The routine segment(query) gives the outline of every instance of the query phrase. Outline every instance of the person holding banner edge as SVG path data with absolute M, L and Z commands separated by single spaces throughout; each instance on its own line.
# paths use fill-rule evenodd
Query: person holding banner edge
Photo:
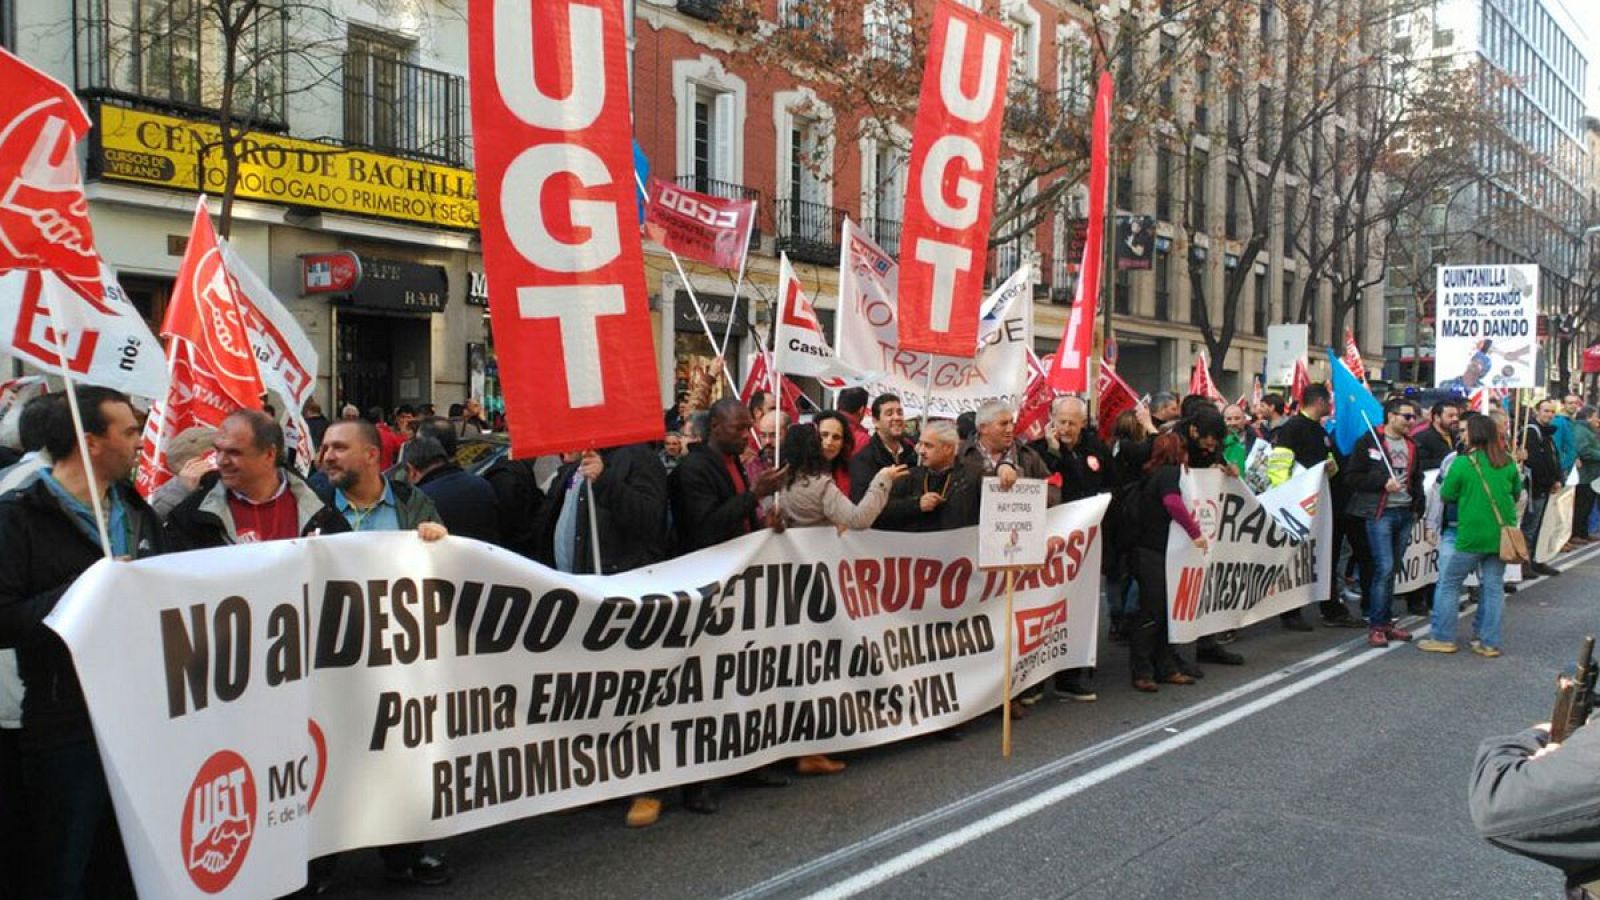
M 1531 551 L 1536 549 L 1545 512 L 1552 494 L 1561 487 L 1561 470 L 1559 456 L 1554 443 L 1556 404 L 1554 398 L 1544 398 L 1535 405 L 1532 420 L 1525 425 L 1523 440 L 1528 480 L 1529 502 L 1523 518 L 1522 529 Z M 1559 576 L 1562 570 L 1531 558 L 1527 568 L 1533 573 L 1548 577 Z
M 1373 424 L 1355 444 L 1350 455 L 1346 475 L 1351 493 L 1345 512 L 1363 520 L 1371 560 L 1367 585 L 1368 646 L 1384 648 L 1391 641 L 1409 641 L 1412 635 L 1394 624 L 1392 613 L 1393 590 L 1397 568 L 1409 542 L 1414 518 L 1421 510 L 1425 499 L 1416 445 L 1408 435 L 1417 418 L 1417 405 L 1408 399 L 1393 399 L 1384 406 L 1384 423 L 1381 431 Z
M 132 886 L 105 775 L 74 665 L 65 645 L 43 622 L 75 580 L 105 555 L 90 503 L 91 483 L 104 486 L 101 505 L 108 515 L 110 552 L 118 560 L 149 557 L 165 551 L 159 520 L 128 482 L 139 453 L 142 429 L 126 394 L 96 385 L 75 387 L 87 454 L 80 449 L 78 427 L 66 403 L 54 404 L 45 427 L 45 448 L 54 462 L 25 487 L 0 497 L 0 545 L 6 549 L 7 563 L 0 566 L 0 648 L 15 649 L 25 693 L 18 744 L 22 797 L 0 799 L 4 815 L 20 815 L 29 844 L 22 857 L 31 869 L 22 874 L 22 897 L 132 896 Z
M 1189 461 L 1188 443 L 1181 435 L 1170 432 L 1156 436 L 1145 469 L 1144 483 L 1137 502 L 1138 532 L 1135 569 L 1138 580 L 1139 607 L 1129 628 L 1130 671 L 1134 690 L 1155 694 L 1160 684 L 1193 685 L 1196 677 L 1181 670 L 1180 662 L 1167 636 L 1167 612 L 1166 555 L 1170 524 L 1177 523 L 1198 549 L 1206 550 L 1210 544 L 1184 503 L 1179 485 L 1182 471 Z

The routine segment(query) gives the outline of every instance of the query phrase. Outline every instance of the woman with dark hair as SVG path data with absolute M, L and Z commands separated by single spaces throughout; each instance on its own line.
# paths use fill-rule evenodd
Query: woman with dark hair
M 859 504 L 850 502 L 847 492 L 841 489 L 834 475 L 834 465 L 825 452 L 818 427 L 812 424 L 796 424 L 784 433 L 781 449 L 782 461 L 789 471 L 789 481 L 779 505 L 784 526 L 802 527 L 832 523 L 840 531 L 869 529 L 887 501 L 892 483 L 906 474 L 908 468 L 903 465 L 890 466 L 877 472 Z
M 888 500 L 892 483 L 909 471 L 905 465 L 888 466 L 877 473 L 858 504 L 851 502 L 847 492 L 836 480 L 834 463 L 841 454 L 837 450 L 829 457 L 815 424 L 798 424 L 789 427 L 783 436 L 780 451 L 782 462 L 789 470 L 789 483 L 776 507 L 782 513 L 776 527 L 802 527 L 826 524 L 833 524 L 840 531 L 869 529 Z M 796 759 L 796 772 L 802 775 L 836 774 L 846 767 L 845 763 L 819 753 Z M 843 427 L 844 440 L 848 440 L 849 431 L 833 412 L 824 427 Z
M 1446 524 L 1441 535 L 1439 580 L 1432 613 L 1430 638 L 1417 644 L 1423 651 L 1449 653 L 1456 651 L 1455 634 L 1461 585 L 1467 574 L 1476 571 L 1482 588 L 1473 624 L 1475 638 L 1469 647 L 1478 655 L 1491 658 L 1500 656 L 1505 564 L 1499 555 L 1501 527 L 1517 523 L 1516 503 L 1522 487 L 1518 466 L 1507 453 L 1497 424 L 1490 416 L 1474 415 L 1466 420 L 1466 451 L 1449 459 L 1440 477 L 1439 499 L 1455 508 L 1454 524 Z
M 823 458 L 828 467 L 828 472 L 838 487 L 848 496 L 850 489 L 849 463 L 856 449 L 852 425 L 844 414 L 834 410 L 824 410 L 814 416 L 811 424 L 817 429 Z
M 1138 516 L 1140 526 L 1135 556 L 1135 568 L 1139 589 L 1139 606 L 1129 633 L 1130 665 L 1134 689 L 1143 692 L 1157 692 L 1159 683 L 1190 686 L 1196 679 L 1179 671 L 1179 663 L 1167 636 L 1166 548 L 1170 523 L 1176 522 L 1200 549 L 1205 550 L 1209 545 L 1198 524 L 1184 505 L 1179 485 L 1182 470 L 1190 461 L 1189 443 L 1176 431 L 1156 436 L 1145 470 L 1146 482 L 1140 497 Z

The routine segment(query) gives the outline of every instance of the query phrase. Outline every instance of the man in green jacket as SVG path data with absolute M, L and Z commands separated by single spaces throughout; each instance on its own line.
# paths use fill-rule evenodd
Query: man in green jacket
M 1579 482 L 1576 488 L 1572 529 L 1572 540 L 1568 546 L 1587 544 L 1593 540 L 1588 531 L 1589 518 L 1595 504 L 1596 494 L 1591 486 L 1595 479 L 1600 477 L 1600 435 L 1596 435 L 1600 427 L 1600 411 L 1591 406 L 1584 406 L 1578 412 L 1574 422 L 1575 454 L 1579 470 Z
M 1223 413 L 1226 426 L 1226 432 L 1222 452 L 1224 461 L 1235 469 L 1236 474 L 1243 475 L 1250 448 L 1247 442 L 1247 430 L 1249 419 L 1243 408 L 1237 404 L 1229 404 L 1224 408 Z

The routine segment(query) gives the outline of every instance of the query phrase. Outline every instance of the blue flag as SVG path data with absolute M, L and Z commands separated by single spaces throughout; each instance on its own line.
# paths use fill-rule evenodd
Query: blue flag
M 1362 435 L 1385 422 L 1382 406 L 1366 385 L 1356 378 L 1330 347 L 1328 353 L 1332 379 L 1333 411 L 1335 419 L 1332 433 L 1340 454 L 1348 455 Z
M 633 162 L 636 179 L 636 194 L 638 221 L 643 225 L 648 199 L 644 187 L 648 182 L 650 175 L 650 166 L 649 161 L 641 146 L 634 139 L 633 144 Z

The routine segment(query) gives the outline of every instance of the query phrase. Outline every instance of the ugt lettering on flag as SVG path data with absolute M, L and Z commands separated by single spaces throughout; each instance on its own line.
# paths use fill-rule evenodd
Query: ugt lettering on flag
M 951 0 L 939 0 L 935 9 L 912 144 L 899 275 L 900 348 L 970 359 L 975 353 L 988 237 L 992 218 L 1002 116 L 1005 103 L 1012 33 L 1003 25 Z
M 491 324 L 496 345 L 519 349 L 501 358 L 501 373 L 514 456 L 523 457 L 657 439 L 664 433 L 636 209 L 628 87 L 626 32 L 622 0 L 470 0 L 468 11 L 472 111 L 485 267 L 491 299 Z

